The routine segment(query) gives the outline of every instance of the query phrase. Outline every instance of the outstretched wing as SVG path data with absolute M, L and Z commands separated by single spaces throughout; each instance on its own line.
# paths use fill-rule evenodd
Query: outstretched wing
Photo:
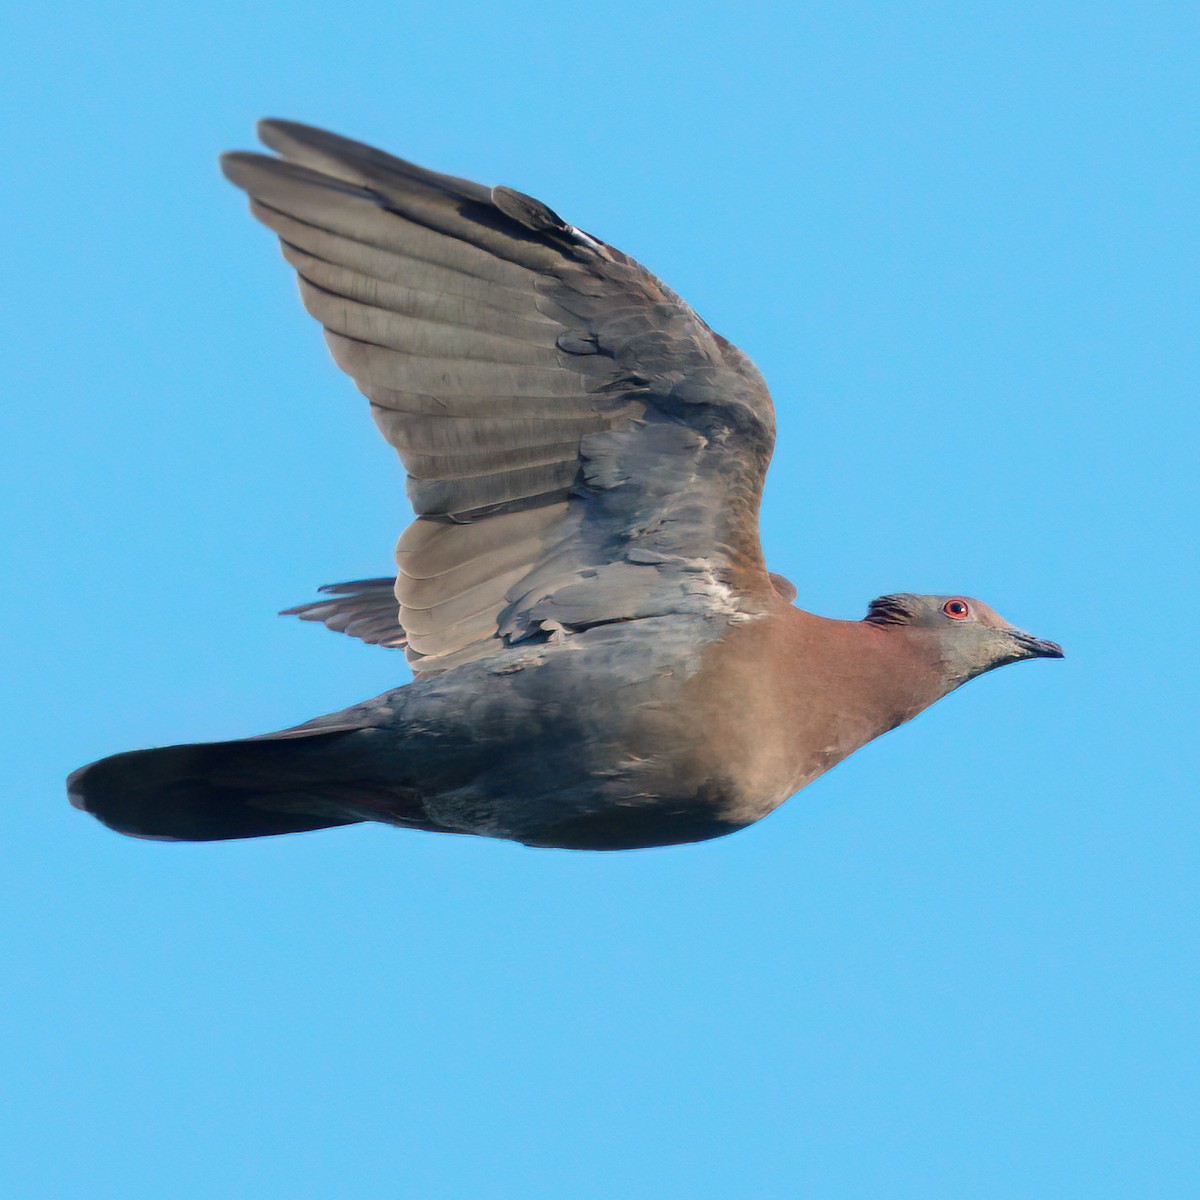
M 761 612 L 774 594 L 760 551 L 756 518 L 774 436 L 773 408 L 765 385 L 753 365 L 644 268 L 520 193 L 432 173 L 356 142 L 290 122 L 264 121 L 259 137 L 281 157 L 238 152 L 222 157 L 225 175 L 250 195 L 253 214 L 279 235 L 307 308 L 324 326 L 334 358 L 370 400 L 375 420 L 404 463 L 416 516 L 397 546 L 399 623 L 414 670 L 428 674 L 487 654 L 499 646 L 619 620 L 703 610 L 746 616 Z

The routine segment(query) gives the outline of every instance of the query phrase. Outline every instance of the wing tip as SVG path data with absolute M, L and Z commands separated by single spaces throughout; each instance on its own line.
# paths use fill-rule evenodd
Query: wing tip
M 250 191 L 256 174 L 261 171 L 265 164 L 276 164 L 278 160 L 256 151 L 235 150 L 221 153 L 218 158 L 220 170 L 227 180 L 244 191 Z
M 312 128 L 301 123 L 284 118 L 274 117 L 265 117 L 258 120 L 255 124 L 255 133 L 257 137 L 264 145 L 272 146 L 272 139 L 278 135 L 287 135 L 294 132 L 302 132 Z
M 277 153 L 286 156 L 298 146 L 314 148 L 327 143 L 341 143 L 349 141 L 320 127 L 284 118 L 266 117 L 256 121 L 255 131 L 257 138 L 265 145 Z

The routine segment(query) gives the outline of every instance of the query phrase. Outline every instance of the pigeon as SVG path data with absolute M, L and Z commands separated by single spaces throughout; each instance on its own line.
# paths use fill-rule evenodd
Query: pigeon
M 272 154 L 233 152 L 222 157 L 224 175 L 249 196 L 252 214 L 277 235 L 308 311 L 322 324 L 332 356 L 368 399 L 374 422 L 402 459 L 415 518 L 398 539 L 395 576 L 334 584 L 288 613 L 407 656 L 413 682 L 276 734 L 118 753 L 77 770 L 67 780 L 71 802 L 121 834 L 179 842 L 248 838 L 375 821 L 410 829 L 510 839 L 529 846 L 589 850 L 635 849 L 710 840 L 754 824 L 848 755 L 975 677 L 1010 662 L 1063 656 L 1060 646 L 1021 631 L 973 596 L 894 593 L 872 600 L 862 621 L 827 619 L 796 606 L 796 587 L 765 566 L 757 520 L 776 429 L 770 392 L 752 362 L 637 262 L 526 194 L 433 172 L 341 136 L 285 120 L 262 121 L 258 135 Z

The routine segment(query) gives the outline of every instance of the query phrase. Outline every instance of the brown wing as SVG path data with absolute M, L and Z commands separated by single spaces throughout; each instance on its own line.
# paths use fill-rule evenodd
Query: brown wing
M 698 610 L 758 612 L 772 592 L 758 542 L 757 511 L 773 443 L 773 410 L 765 384 L 751 363 L 636 262 L 571 226 L 529 196 L 430 172 L 339 136 L 287 122 L 264 121 L 259 136 L 282 157 L 232 152 L 221 159 L 226 176 L 250 195 L 253 214 L 280 236 L 285 257 L 297 270 L 304 305 L 323 325 L 335 359 L 369 398 L 377 425 L 401 456 L 416 517 L 397 545 L 399 621 L 415 671 L 428 673 L 488 654 L 500 645 L 616 620 Z

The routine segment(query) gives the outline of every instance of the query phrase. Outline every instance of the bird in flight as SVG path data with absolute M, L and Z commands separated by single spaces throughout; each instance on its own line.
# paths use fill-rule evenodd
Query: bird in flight
M 329 585 L 320 600 L 287 611 L 383 647 L 404 648 L 414 682 L 292 729 L 248 739 L 123 752 L 80 768 L 67 781 L 72 802 L 122 834 L 192 842 L 280 834 L 372 820 L 408 828 L 511 839 L 527 845 L 609 851 L 712 839 L 756 822 L 837 762 L 977 675 L 1019 659 L 1063 657 L 1060 647 L 1016 629 L 985 604 L 967 596 L 891 594 L 872 601 L 862 621 L 829 620 L 794 606 L 795 587 L 765 567 L 757 518 L 775 433 L 772 400 L 754 364 L 641 265 L 523 193 L 435 173 L 343 137 L 291 122 L 264 120 L 258 134 L 273 154 L 227 153 L 221 165 L 296 270 L 304 306 L 323 326 L 332 355 L 367 397 L 378 428 L 402 458 L 415 517 L 398 540 L 396 577 Z

